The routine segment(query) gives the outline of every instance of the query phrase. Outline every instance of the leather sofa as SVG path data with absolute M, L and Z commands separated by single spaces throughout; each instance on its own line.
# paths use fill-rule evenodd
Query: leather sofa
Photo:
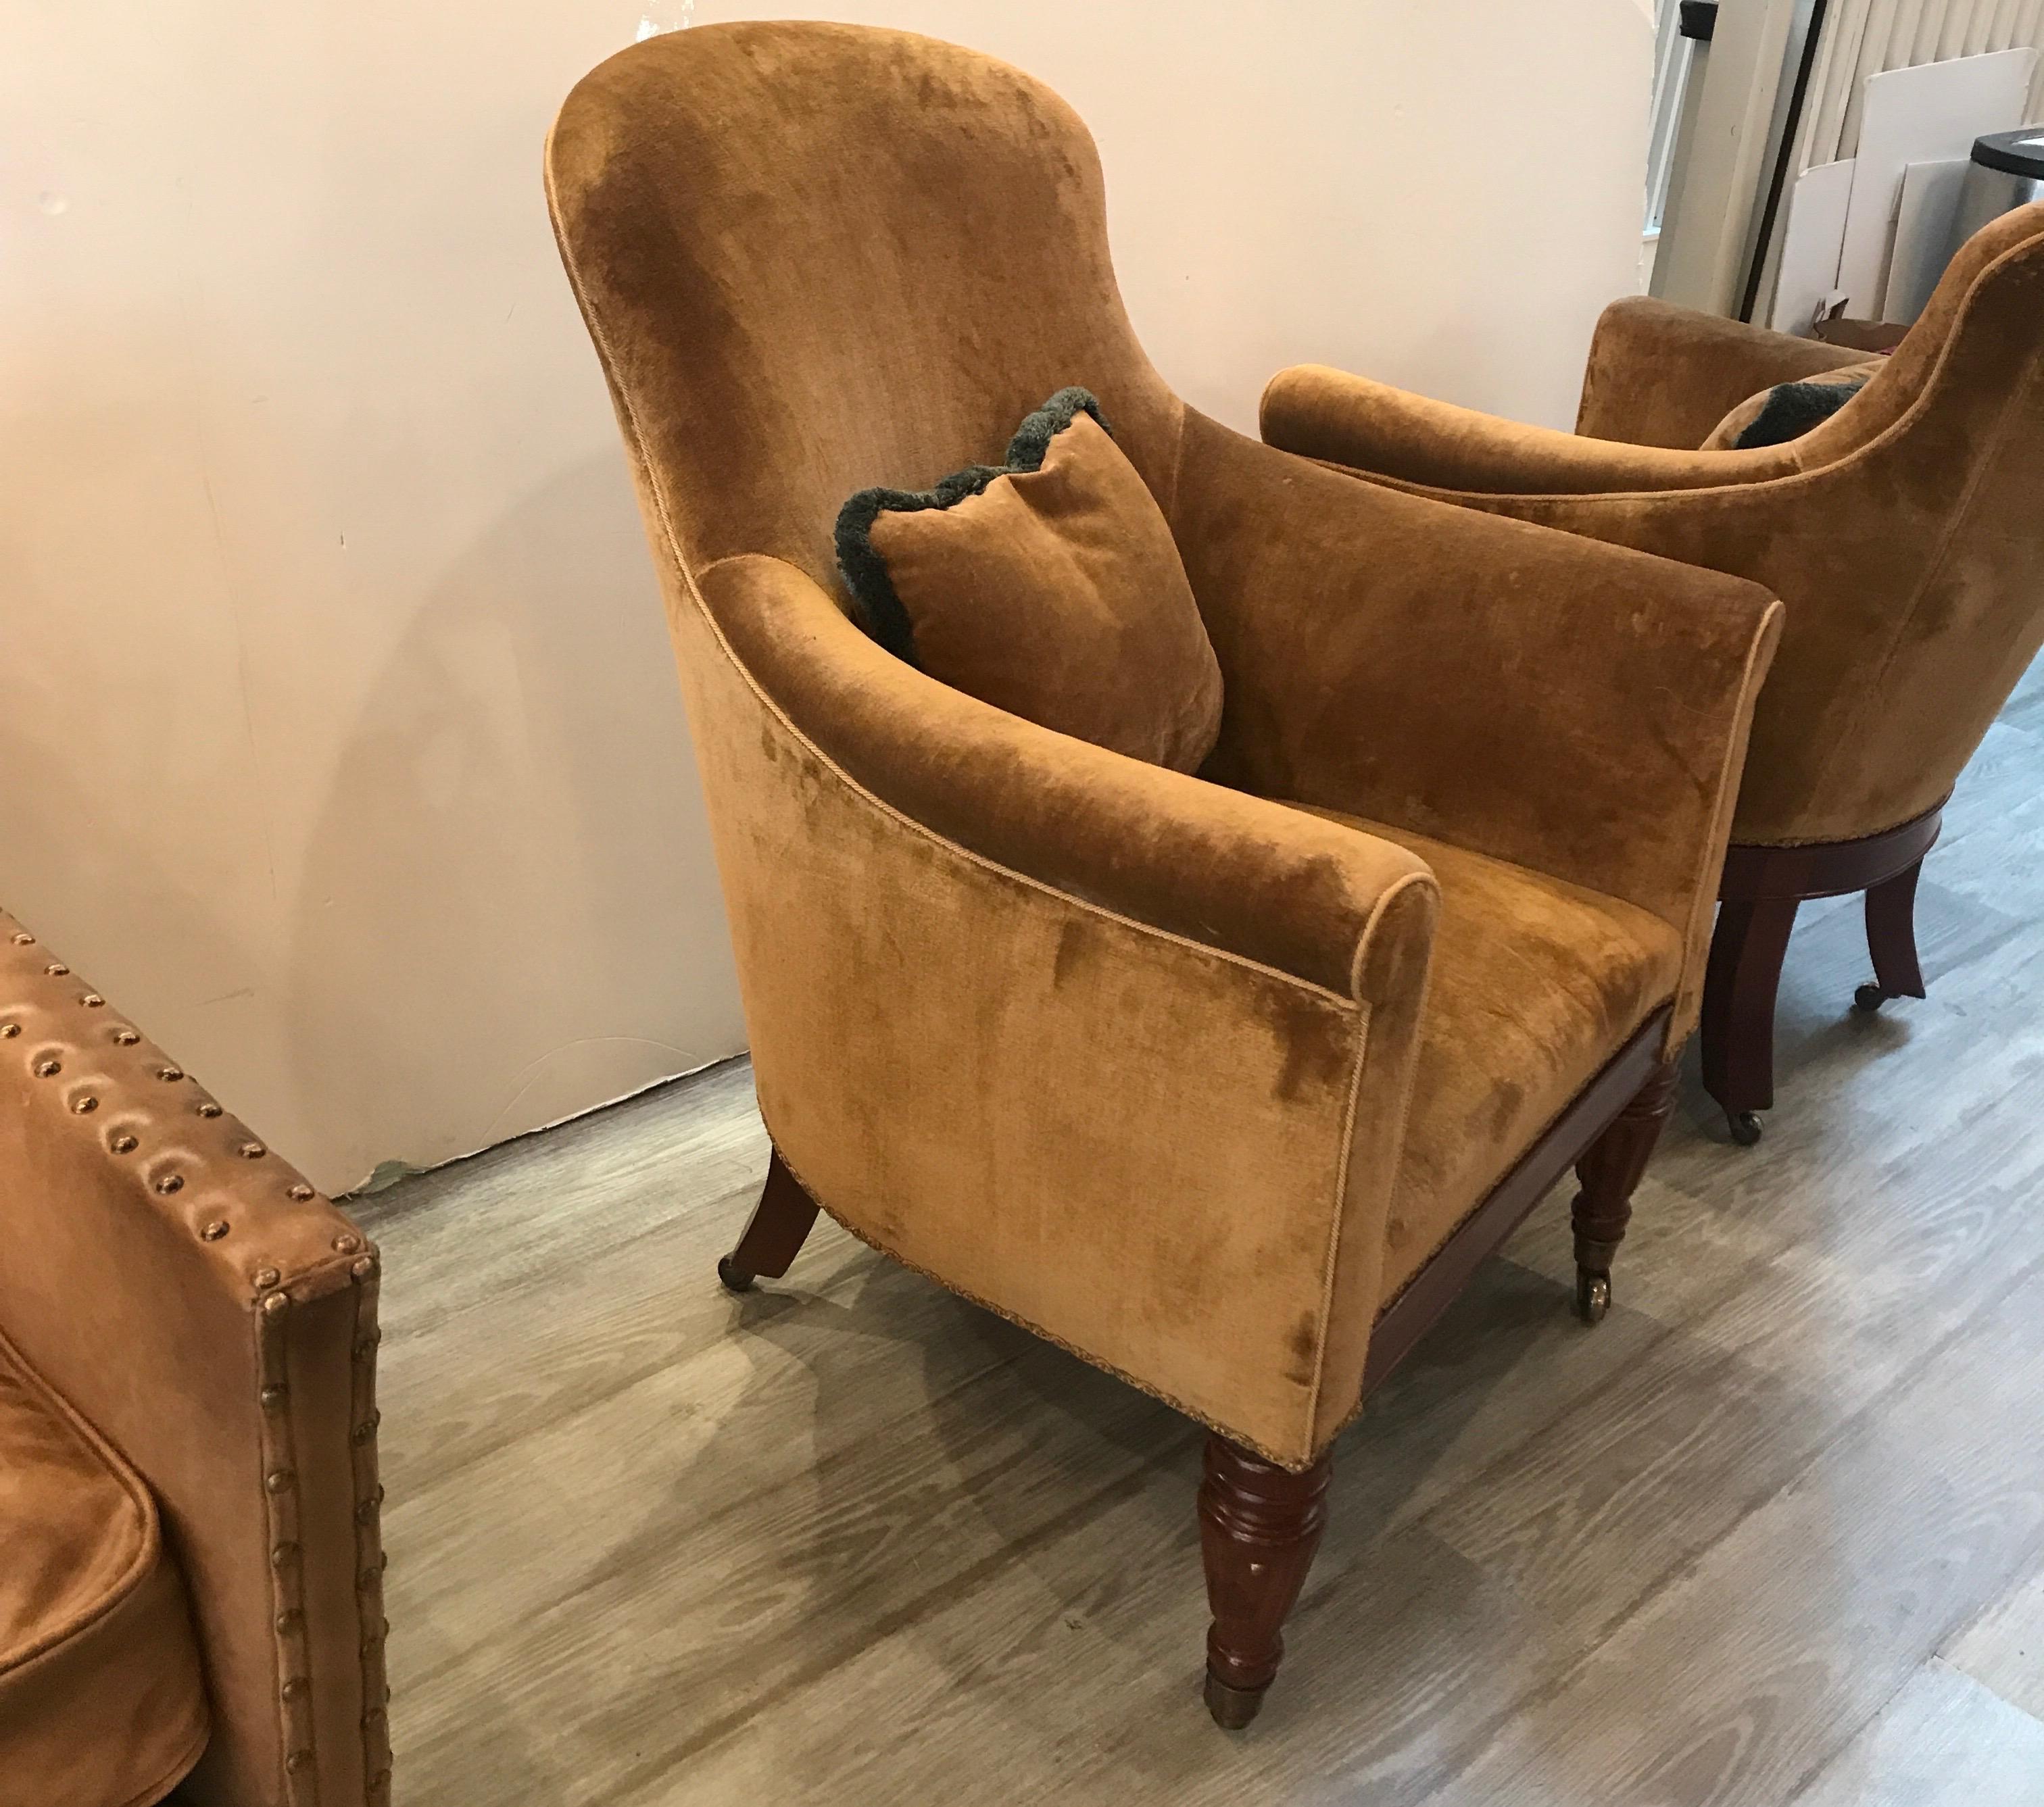
M 148 1807 L 187 1775 L 195 1807 L 382 1807 L 389 1792 L 375 1395 L 378 1256 L 355 1226 L 21 923 L 0 913 L 0 1801 L 8 1807 Z

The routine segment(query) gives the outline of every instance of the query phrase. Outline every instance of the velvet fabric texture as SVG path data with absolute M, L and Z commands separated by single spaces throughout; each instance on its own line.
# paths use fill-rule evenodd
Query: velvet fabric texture
M 1355 1410 L 1377 1314 L 1591 1072 L 1671 999 L 1685 1036 L 1753 694 L 1773 648 L 1777 605 L 1752 585 L 1358 483 L 1231 433 L 1186 408 L 1159 380 L 1131 332 L 1108 263 L 1098 159 L 1068 108 L 1017 71 L 932 40 L 855 27 L 758 23 L 654 39 L 601 65 L 569 97 L 549 143 L 548 191 L 566 264 L 610 382 L 668 608 L 732 926 L 763 1114 L 785 1161 L 819 1203 L 855 1233 L 1290 1467 L 1307 1466 Z M 1219 739 L 1197 777 L 1043 729 L 892 658 L 849 620 L 831 557 L 832 519 L 851 490 L 986 458 L 1024 409 L 1073 382 L 1093 392 L 1174 540 L 1225 685 Z
M 161 1533 L 163 1590 L 195 1636 L 212 1726 L 190 1787 L 206 1807 L 384 1807 L 388 1797 L 375 1405 L 375 1254 L 357 1230 L 17 922 L 0 912 L 0 1327 L 19 1363 L 64 1402 L 145 1494 Z M 57 1723 L 111 1729 L 125 1701 L 134 1708 L 125 1736 L 139 1751 L 189 1744 L 198 1724 L 176 1686 L 171 1632 L 159 1630 L 159 1682 L 147 1696 L 72 1675 L 87 1696 L 46 1708 Z M 0 1802 L 69 1801 L 60 1786 L 29 1789 L 0 1690 Z M 44 1467 L 44 1486 L 22 1505 L 48 1540 L 91 1502 L 63 1501 L 76 1482 Z M 17 1532 L 0 1522 L 0 1572 L 12 1574 Z M 133 1622 L 115 1640 L 125 1648 L 143 1633 Z M 0 1475 L 13 1458 L 0 1429 Z
M 1151 762 L 1191 772 L 1208 756 L 1219 731 L 1221 677 L 1168 524 L 1140 477 L 1113 443 L 1093 397 L 1068 388 L 1024 421 L 1000 466 L 970 466 L 921 493 L 870 488 L 851 498 L 840 514 L 835 535 L 840 570 L 880 643 L 943 682 L 1032 722 Z
M 1962 247 L 1904 341 L 1838 412 L 1806 434 L 1774 447 L 1740 451 L 1659 450 L 1677 430 L 1699 443 L 1715 413 L 1771 381 L 1804 379 L 1827 356 L 1834 370 L 1865 356 L 1630 301 L 1607 311 L 1591 359 L 1581 418 L 1596 439 L 1508 423 L 1316 366 L 1281 372 L 1265 394 L 1266 439 L 1383 484 L 1755 580 L 1782 597 L 1788 610 L 1781 653 L 1757 713 L 1733 838 L 1759 846 L 1835 842 L 1877 834 L 1919 815 L 1944 798 L 2044 638 L 2044 511 L 2037 501 L 2044 455 L 2044 203 L 2003 215 Z M 1678 410 L 1669 396 L 1669 370 L 1689 373 L 1700 399 Z
M 151 1807 L 193 1766 L 206 1740 L 209 1718 L 199 1663 L 180 1578 L 163 1549 L 154 1502 L 135 1471 L 0 1338 L 0 1799 L 45 1807 Z

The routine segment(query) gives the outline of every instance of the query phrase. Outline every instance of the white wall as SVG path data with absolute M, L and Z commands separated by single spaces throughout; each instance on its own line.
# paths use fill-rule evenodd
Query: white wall
M 477 7 L 6 1 L 0 102 L 0 895 L 325 1186 L 353 1184 L 382 1160 L 433 1163 L 737 1049 L 743 1030 L 665 635 L 599 378 L 557 267 L 540 197 L 538 148 L 555 103 L 582 69 L 632 38 L 643 0 L 503 0 Z M 1262 379 L 1283 362 L 1322 359 L 1516 416 L 1566 424 L 1596 309 L 1634 280 L 1651 35 L 1638 0 L 1301 0 L 1262 7 L 1182 0 L 1001 6 L 898 0 L 813 10 L 965 37 L 1044 75 L 1093 123 L 1108 163 L 1116 250 L 1136 321 L 1165 372 L 1199 405 L 1247 427 Z M 742 11 L 703 0 L 699 23 Z

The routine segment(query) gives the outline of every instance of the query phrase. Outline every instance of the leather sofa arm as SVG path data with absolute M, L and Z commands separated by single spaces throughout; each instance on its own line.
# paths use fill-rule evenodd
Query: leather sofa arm
M 1220 658 L 1228 700 L 1215 774 L 1255 791 L 1390 823 L 1576 882 L 1651 910 L 1684 935 L 1691 961 L 1670 1034 L 1685 1035 L 1756 693 L 1779 634 L 1781 606 L 1756 584 L 1402 493 L 1293 458 L 1197 418 L 1189 423 L 1174 526 Z
M 357 1229 L 18 922 L 0 913 L 0 1326 L 29 1364 L 136 1468 L 151 1489 L 193 1607 L 214 1728 L 191 1789 L 219 1807 L 268 1807 L 314 1786 L 321 1801 L 382 1803 L 388 1768 L 374 1391 L 378 1256 Z
M 798 568 L 775 558 L 749 555 L 713 565 L 698 579 L 702 596 L 736 653 L 799 730 L 880 801 L 936 834 L 1033 881 L 1145 925 L 1250 960 L 1350 998 L 1370 979 L 1365 944 L 1400 887 L 1428 877 L 1424 862 L 1393 843 L 1042 728 L 933 681 L 876 646 Z
M 1587 363 L 1577 425 L 1577 433 L 1599 440 L 1685 450 L 1697 449 L 1733 407 L 1765 389 L 1866 362 L 1867 353 L 1801 339 L 1649 297 L 1635 296 L 1613 302 L 1600 317 Z

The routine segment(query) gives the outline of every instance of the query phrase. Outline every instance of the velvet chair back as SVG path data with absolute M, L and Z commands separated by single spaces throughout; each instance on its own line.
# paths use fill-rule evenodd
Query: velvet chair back
M 908 34 L 817 25 L 797 32 L 737 25 L 673 34 L 612 59 L 585 77 L 564 106 L 548 148 L 549 195 L 585 313 L 605 344 L 620 405 L 640 434 L 663 513 L 690 568 L 748 551 L 782 557 L 836 593 L 831 530 L 843 500 L 868 485 L 917 485 L 968 463 L 995 458 L 1020 420 L 1062 386 L 1079 383 L 1099 396 L 1116 438 L 1156 492 L 1167 481 L 1181 407 L 1148 363 L 1128 324 L 1108 258 L 1100 162 L 1085 126 L 1058 97 L 1011 67 Z

